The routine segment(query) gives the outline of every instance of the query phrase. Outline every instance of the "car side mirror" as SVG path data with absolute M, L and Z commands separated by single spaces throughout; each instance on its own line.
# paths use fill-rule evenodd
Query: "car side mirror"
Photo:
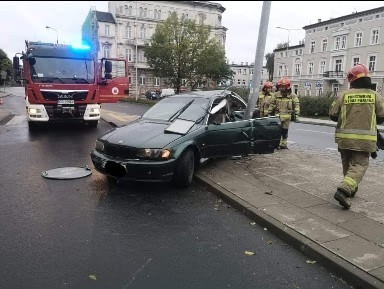
M 13 56 L 13 69 L 16 71 L 18 71 L 20 67 L 19 57 L 15 56 L 14 58 Z
M 106 75 L 109 74 L 113 73 L 112 72 L 112 62 L 107 60 L 105 62 L 105 71 Z M 110 77 L 109 79 L 111 79 Z

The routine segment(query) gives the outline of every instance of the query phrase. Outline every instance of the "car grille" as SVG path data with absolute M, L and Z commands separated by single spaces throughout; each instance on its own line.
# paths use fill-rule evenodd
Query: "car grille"
M 67 93 L 64 94 L 60 92 L 50 91 L 41 91 L 42 94 L 45 100 L 52 101 L 56 101 L 59 99 L 68 99 L 77 101 L 81 101 L 85 100 L 88 94 L 88 91 L 81 91 L 77 92 L 75 91 Z
M 104 143 L 104 150 L 106 154 L 110 156 L 122 158 L 133 159 L 137 158 L 136 151 L 137 150 L 133 148 L 120 145 L 111 144 L 107 143 Z

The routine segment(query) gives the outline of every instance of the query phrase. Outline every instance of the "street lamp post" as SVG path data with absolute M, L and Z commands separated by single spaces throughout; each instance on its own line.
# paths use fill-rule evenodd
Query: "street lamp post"
M 278 27 L 275 28 L 286 30 L 288 31 L 288 35 L 287 50 L 287 58 L 288 56 L 289 43 L 290 31 L 293 30 L 303 30 L 301 29 L 291 29 L 278 26 Z
M 56 29 L 52 27 L 48 26 L 46 26 L 47 29 L 51 29 L 55 31 L 56 32 L 57 40 L 57 45 L 58 43 L 58 33 Z

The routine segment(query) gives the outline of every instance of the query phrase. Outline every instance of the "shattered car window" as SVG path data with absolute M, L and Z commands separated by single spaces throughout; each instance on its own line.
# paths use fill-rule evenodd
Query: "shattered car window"
M 193 121 L 197 121 L 207 114 L 207 110 L 209 106 L 209 99 L 201 98 L 196 98 L 185 96 L 181 96 L 179 97 L 172 97 L 164 99 L 155 105 L 144 114 L 142 118 L 151 119 L 162 120 L 167 121 L 176 113 L 187 104 L 193 100 L 194 100 L 177 118 L 187 120 Z

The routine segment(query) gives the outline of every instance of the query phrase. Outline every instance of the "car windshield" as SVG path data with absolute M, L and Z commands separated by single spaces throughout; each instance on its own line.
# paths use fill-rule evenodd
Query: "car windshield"
M 31 65 L 31 76 L 34 82 L 44 82 L 67 83 L 93 83 L 95 75 L 94 74 L 94 64 L 93 60 L 85 59 L 56 58 L 55 58 L 35 57 L 36 61 L 35 65 Z
M 183 119 L 193 121 L 197 121 L 206 115 L 209 104 L 209 99 L 203 98 L 197 98 L 185 96 L 178 97 L 172 97 L 164 99 L 159 102 L 146 112 L 143 116 L 143 118 L 150 119 L 162 120 L 167 121 L 180 111 L 184 107 L 190 102 L 189 106 L 176 118 Z

